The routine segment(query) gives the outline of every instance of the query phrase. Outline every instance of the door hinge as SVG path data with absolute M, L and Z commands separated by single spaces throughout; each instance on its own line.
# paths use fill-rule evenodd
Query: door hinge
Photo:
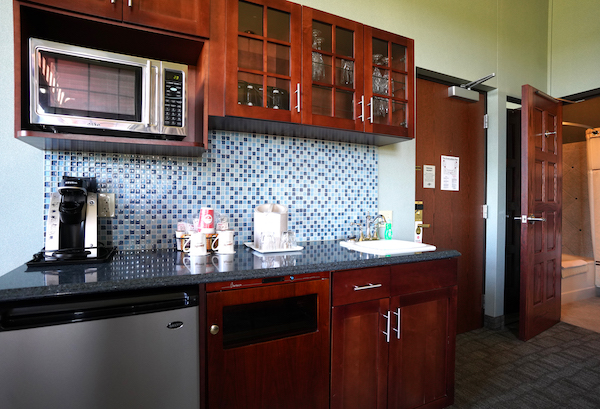
M 484 114 L 483 119 L 483 127 L 484 129 L 488 129 L 489 127 L 489 119 L 488 114 Z

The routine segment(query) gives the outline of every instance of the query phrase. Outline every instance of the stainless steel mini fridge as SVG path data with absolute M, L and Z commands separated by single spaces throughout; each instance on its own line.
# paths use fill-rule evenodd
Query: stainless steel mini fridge
M 29 305 L 25 303 L 0 310 L 0 406 L 4 409 L 131 409 L 200 408 L 199 369 L 198 293 L 184 289 L 171 292 L 133 293 L 115 298 L 109 295 L 65 298 Z

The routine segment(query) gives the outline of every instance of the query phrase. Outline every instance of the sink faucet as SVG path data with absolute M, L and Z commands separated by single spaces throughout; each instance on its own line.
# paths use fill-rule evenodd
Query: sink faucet
M 374 227 L 374 233 L 372 237 L 371 236 L 371 240 L 379 240 L 378 231 L 379 227 L 383 225 L 384 226 L 385 226 L 387 222 L 384 216 L 380 214 L 373 220 L 372 224 Z M 367 219 L 369 223 L 370 216 L 367 216 Z M 369 234 L 370 236 L 370 232 L 369 230 Z

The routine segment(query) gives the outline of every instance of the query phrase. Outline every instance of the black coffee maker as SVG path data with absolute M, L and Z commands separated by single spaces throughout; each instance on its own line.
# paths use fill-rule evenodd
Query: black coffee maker
M 46 235 L 44 256 L 46 260 L 79 260 L 98 257 L 97 220 L 98 215 L 97 184 L 95 177 L 82 177 L 64 176 L 56 192 L 52 193 L 46 228 Z

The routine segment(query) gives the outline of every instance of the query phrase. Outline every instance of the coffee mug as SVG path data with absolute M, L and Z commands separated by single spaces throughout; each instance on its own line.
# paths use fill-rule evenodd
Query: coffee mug
M 206 241 L 206 235 L 203 233 L 197 232 L 192 234 L 185 242 L 183 247 L 183 251 L 187 253 L 191 256 L 202 256 L 207 254 Z
M 218 233 L 216 239 L 211 243 L 212 250 L 216 251 L 220 254 L 234 254 L 234 230 L 226 230 Z
M 226 272 L 233 271 L 234 267 L 234 254 L 220 254 L 212 257 L 212 263 L 216 269 L 220 272 Z

